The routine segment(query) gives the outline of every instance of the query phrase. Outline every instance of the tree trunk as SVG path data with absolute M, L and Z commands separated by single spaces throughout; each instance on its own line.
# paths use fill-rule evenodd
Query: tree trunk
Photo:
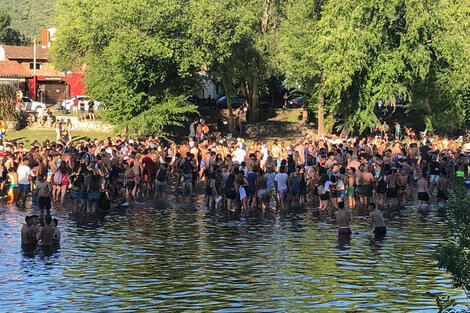
M 346 122 L 343 127 L 342 131 L 340 135 L 341 138 L 347 138 L 349 135 L 349 124 L 350 123 Z
M 302 116 L 302 123 L 303 125 L 307 125 L 308 123 L 308 110 L 306 106 L 303 107 Z
M 317 105 L 317 117 L 318 121 L 317 132 L 318 137 L 320 137 L 324 135 L 324 96 L 322 95 L 320 95 L 319 101 Z
M 253 113 L 252 110 L 253 106 L 252 105 L 252 97 L 250 85 L 248 81 L 249 80 L 245 81 L 245 93 L 248 105 L 248 116 L 250 120 L 246 119 L 248 120 L 245 122 L 251 121 L 251 117 Z
M 230 134 L 231 132 L 232 136 L 234 132 L 233 123 L 234 122 L 233 115 L 232 101 L 231 99 L 232 93 L 231 82 L 226 78 L 222 80 L 222 81 L 225 91 L 226 101 L 227 99 L 227 105 L 229 112 L 229 120 L 228 122 Z
M 268 25 L 269 19 L 269 14 L 270 0 L 265 0 L 263 6 L 263 17 L 261 27 L 263 35 L 264 34 L 267 32 Z
M 250 119 L 250 123 L 258 123 L 259 119 L 259 110 L 258 106 L 259 94 L 259 87 L 257 83 L 253 82 L 251 94 L 251 102 Z
M 431 109 L 430 102 L 428 97 L 426 97 L 425 100 L 425 105 L 427 109 L 429 115 L 431 113 Z

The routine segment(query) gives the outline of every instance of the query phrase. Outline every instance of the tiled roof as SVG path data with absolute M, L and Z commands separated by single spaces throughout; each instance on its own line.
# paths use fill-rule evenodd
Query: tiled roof
M 14 46 L 4 45 L 2 46 L 5 50 L 5 57 L 10 60 L 21 59 L 34 59 L 34 46 Z M 49 52 L 47 48 L 43 48 L 40 46 L 36 46 L 36 58 L 42 60 L 48 60 L 50 56 Z
M 33 76 L 17 62 L 15 61 L 0 61 L 0 78 L 22 78 L 31 77 Z

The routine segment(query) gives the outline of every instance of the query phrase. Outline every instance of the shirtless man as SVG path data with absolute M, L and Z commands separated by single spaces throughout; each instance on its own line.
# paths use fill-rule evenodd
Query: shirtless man
M 438 180 L 437 187 L 437 194 L 436 205 L 437 207 L 439 203 L 442 199 L 445 208 L 446 204 L 447 199 L 448 201 L 448 197 L 450 186 L 450 182 L 445 173 L 441 172 Z
M 417 209 L 421 209 L 422 205 L 423 202 L 427 202 L 428 208 L 430 208 L 430 206 L 429 183 L 427 179 L 427 174 L 423 172 L 422 177 L 422 178 L 417 181 L 418 193 L 419 208 Z
M 386 228 L 384 223 L 383 216 L 381 211 L 377 209 L 375 203 L 369 203 L 368 207 L 370 211 L 368 220 L 370 224 L 375 226 L 374 233 L 376 237 L 384 237 L 386 234 Z
M 387 200 L 387 205 L 389 205 L 389 201 L 392 199 L 394 207 L 397 203 L 397 195 L 398 191 L 397 186 L 398 188 L 397 177 L 397 169 L 393 166 L 391 169 L 391 174 L 387 176 L 387 181 L 386 179 L 387 185 L 387 190 L 386 194 Z
M 53 238 L 56 231 L 55 227 L 50 223 L 52 223 L 52 219 L 50 215 L 45 216 L 45 226 L 41 227 L 39 231 L 36 236 L 37 241 L 41 240 L 41 245 L 44 246 L 51 246 L 53 242 Z
M 21 242 L 22 246 L 31 246 L 35 245 L 35 240 L 32 231 L 32 219 L 30 216 L 26 216 L 25 219 L 26 224 L 22 226 L 21 233 Z
M 338 234 L 341 235 L 349 235 L 352 233 L 350 227 L 350 211 L 345 208 L 344 203 L 343 201 L 342 201 L 338 203 L 339 210 L 335 212 L 336 221 L 338 224 Z
M 413 170 L 414 175 L 416 176 L 418 172 L 417 162 L 419 157 L 419 151 L 417 146 L 416 143 L 412 143 L 408 151 L 408 156 L 412 164 Z
M 53 226 L 55 227 L 55 231 L 52 242 L 53 242 L 54 245 L 60 245 L 60 241 L 61 237 L 60 229 L 58 227 L 58 221 L 55 217 L 53 220 Z
M 19 191 L 18 188 L 18 174 L 15 172 L 13 167 L 11 167 L 8 169 L 7 178 L 7 182 L 9 185 L 8 189 L 11 189 L 13 194 L 13 198 L 8 200 L 11 202 L 18 198 Z
M 261 169 L 259 167 L 256 172 L 257 176 L 256 183 L 255 182 L 256 190 L 256 194 L 258 198 L 258 202 L 256 203 L 261 203 L 262 209 L 264 213 L 265 210 L 268 206 L 268 196 L 266 187 L 267 187 L 266 179 L 263 174 Z
M 356 203 L 355 198 L 355 175 L 356 169 L 352 166 L 347 172 L 347 179 L 348 185 L 347 191 L 348 201 L 349 207 L 350 209 L 355 208 Z
M 404 207 L 406 204 L 407 196 L 408 176 L 405 170 L 402 170 L 398 175 L 397 179 L 398 193 L 398 203 Z
M 372 197 L 373 193 L 372 194 L 373 188 L 373 184 L 375 180 L 373 174 L 369 171 L 367 167 L 364 167 L 362 171 L 362 175 L 363 193 L 362 192 L 363 200 L 363 205 L 367 205 L 370 201 Z
M 464 178 L 468 176 L 468 163 L 464 154 L 460 154 L 457 162 L 456 175 L 457 177 Z
M 358 170 L 356 171 L 355 175 L 356 175 L 355 179 L 356 185 L 356 192 L 358 195 L 360 202 L 361 205 L 364 204 L 364 194 L 363 196 L 364 190 L 364 185 L 363 187 L 364 182 L 363 181 L 364 165 L 360 165 Z

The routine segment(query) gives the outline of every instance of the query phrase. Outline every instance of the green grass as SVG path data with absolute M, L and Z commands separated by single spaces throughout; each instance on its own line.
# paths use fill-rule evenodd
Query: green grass
M 297 109 L 277 109 L 271 110 L 270 115 L 272 116 L 267 116 L 267 121 L 275 121 L 293 123 L 301 123 L 301 120 L 303 109 L 299 109 L 295 108 Z
M 6 139 L 24 143 L 26 145 L 31 144 L 36 140 L 41 143 L 46 140 L 55 141 L 56 139 L 56 130 L 42 130 L 25 128 L 21 130 L 6 134 Z M 97 139 L 103 139 L 109 136 L 114 136 L 111 133 L 95 131 L 96 132 L 82 131 L 72 131 L 71 134 L 73 141 L 81 140 L 86 138 Z

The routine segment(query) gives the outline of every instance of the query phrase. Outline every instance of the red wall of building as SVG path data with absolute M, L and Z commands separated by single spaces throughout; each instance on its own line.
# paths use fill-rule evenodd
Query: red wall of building
M 32 77 L 34 78 L 28 80 L 28 94 L 27 92 L 28 97 L 36 101 L 36 90 L 37 92 L 36 86 L 37 88 L 36 81 L 36 77 Z
M 73 74 L 68 74 L 66 80 L 69 85 L 69 97 L 72 97 L 78 95 L 82 95 L 84 94 L 85 84 L 82 80 L 82 79 L 84 75 L 80 73 L 71 73 Z

